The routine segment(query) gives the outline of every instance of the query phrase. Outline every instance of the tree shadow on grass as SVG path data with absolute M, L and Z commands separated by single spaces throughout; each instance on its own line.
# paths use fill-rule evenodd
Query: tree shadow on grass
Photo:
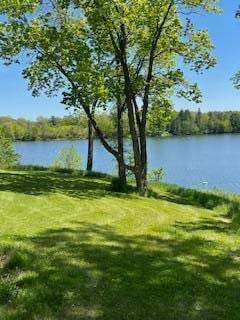
M 89 200 L 110 195 L 109 186 L 109 179 L 102 179 L 84 177 L 77 175 L 76 176 L 69 174 L 47 172 L 15 173 L 11 173 L 0 173 L 0 191 L 10 191 L 19 193 L 23 193 L 29 195 L 41 195 L 55 193 L 61 193 L 68 196 L 76 198 L 87 199 Z M 129 194 L 114 193 L 110 193 L 116 197 L 130 197 Z
M 58 193 L 66 195 L 70 197 L 89 200 L 107 196 L 112 196 L 120 198 L 133 198 L 136 196 L 134 188 L 129 188 L 128 193 L 110 192 L 110 182 L 109 177 L 98 179 L 100 178 L 87 177 L 72 174 L 37 171 L 30 171 L 32 172 L 16 173 L 10 172 L 0 173 L 0 191 L 9 191 L 31 195 L 40 195 Z M 147 195 L 156 199 L 179 204 L 189 205 L 209 209 L 211 210 L 222 204 L 233 205 L 235 202 L 228 199 L 218 195 L 204 192 L 200 190 L 188 189 L 176 186 L 166 185 L 164 190 L 156 190 L 149 189 Z M 236 203 L 239 205 L 238 200 Z
M 238 320 L 240 312 L 239 296 L 240 288 L 240 282 L 238 275 L 240 264 L 236 257 L 238 253 L 230 253 L 222 250 L 215 254 L 218 243 L 193 235 L 176 236 L 170 233 L 164 236 L 158 235 L 141 235 L 129 236 L 121 234 L 109 226 L 102 226 L 94 224 L 73 222 L 73 227 L 45 231 L 34 237 L 15 237 L 19 246 L 14 249 L 6 248 L 5 257 L 9 256 L 13 250 L 20 258 L 16 259 L 17 263 L 3 265 L 1 273 L 3 277 L 11 276 L 17 288 L 18 294 L 3 305 L 2 310 L 5 319 L 29 320 L 34 319 L 59 319 L 138 320 L 221 320 L 225 319 Z
M 202 218 L 199 220 L 191 222 L 186 223 L 186 222 L 177 221 L 175 224 L 175 228 L 181 229 L 187 232 L 202 231 L 211 231 L 219 233 L 233 233 L 231 220 L 230 219 L 226 219 L 226 215 L 217 215 L 219 216 L 214 219 L 212 216 L 209 220 L 209 218 Z

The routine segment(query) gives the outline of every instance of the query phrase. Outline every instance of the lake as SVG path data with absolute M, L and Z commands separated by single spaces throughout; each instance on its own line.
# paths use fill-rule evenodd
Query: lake
M 188 187 L 209 188 L 217 187 L 229 191 L 240 193 L 240 134 L 225 134 L 221 135 L 213 135 L 180 137 L 158 138 L 148 138 L 149 169 L 163 167 L 165 171 L 164 181 L 177 184 Z M 87 140 L 79 140 L 75 141 L 20 142 L 14 144 L 15 149 L 21 156 L 21 164 L 36 164 L 46 166 L 52 163 L 59 151 L 64 147 L 72 145 L 81 153 L 84 167 L 86 163 L 87 145 Z M 110 173 L 116 172 L 116 165 L 111 155 L 107 153 L 98 140 L 94 141 L 94 170 Z M 207 186 L 202 182 L 208 182 Z

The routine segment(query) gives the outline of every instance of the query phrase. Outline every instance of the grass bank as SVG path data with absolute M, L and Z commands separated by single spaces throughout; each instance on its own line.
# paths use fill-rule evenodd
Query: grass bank
M 52 319 L 145 320 L 194 320 L 207 319 L 212 320 L 239 319 L 240 309 L 239 299 L 240 285 L 240 236 L 228 213 L 231 196 L 211 195 L 211 201 L 188 190 L 174 186 L 152 185 L 153 192 L 146 198 L 142 198 L 133 193 L 126 194 L 114 193 L 109 190 L 110 181 L 109 177 L 89 177 L 64 173 L 46 171 L 24 170 L 25 171 L 0 172 L 0 320 L 11 320 Z

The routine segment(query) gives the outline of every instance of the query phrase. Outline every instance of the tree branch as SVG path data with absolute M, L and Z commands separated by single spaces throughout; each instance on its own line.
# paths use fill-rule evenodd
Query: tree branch
M 117 151 L 111 147 L 104 137 L 104 136 L 101 130 L 98 126 L 89 107 L 81 97 L 80 93 L 77 98 L 85 112 L 87 116 L 94 128 L 94 129 L 98 136 L 100 140 L 108 152 L 112 154 L 116 159 L 119 159 L 119 155 Z M 62 73 L 69 82 L 74 90 L 77 92 L 78 92 L 78 88 L 74 82 L 71 78 L 66 70 L 57 62 L 56 61 L 56 66 L 58 70 Z
M 149 61 L 148 71 L 146 81 L 146 83 L 143 101 L 143 102 L 142 125 L 146 126 L 146 116 L 148 109 L 149 94 L 151 79 L 152 81 L 153 66 L 155 57 L 155 53 L 157 46 L 159 40 L 161 36 L 164 29 L 164 27 L 170 13 L 172 7 L 174 3 L 174 0 L 171 0 L 166 12 L 161 23 L 157 22 L 157 26 L 154 38 L 153 39 L 151 48 L 150 52 Z

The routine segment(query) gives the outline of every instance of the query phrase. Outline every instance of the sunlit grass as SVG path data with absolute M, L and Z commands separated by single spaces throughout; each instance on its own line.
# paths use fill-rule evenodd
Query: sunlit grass
M 135 194 L 118 194 L 109 191 L 109 179 L 83 177 L 60 173 L 31 171 L 23 172 L 0 173 L 0 319 L 31 319 L 56 319 L 156 320 L 239 319 L 240 309 L 239 299 L 240 285 L 240 238 L 225 211 L 225 205 L 205 206 L 205 202 L 188 201 L 187 195 L 175 192 L 166 186 L 154 186 L 155 193 L 152 198 L 142 198 Z

